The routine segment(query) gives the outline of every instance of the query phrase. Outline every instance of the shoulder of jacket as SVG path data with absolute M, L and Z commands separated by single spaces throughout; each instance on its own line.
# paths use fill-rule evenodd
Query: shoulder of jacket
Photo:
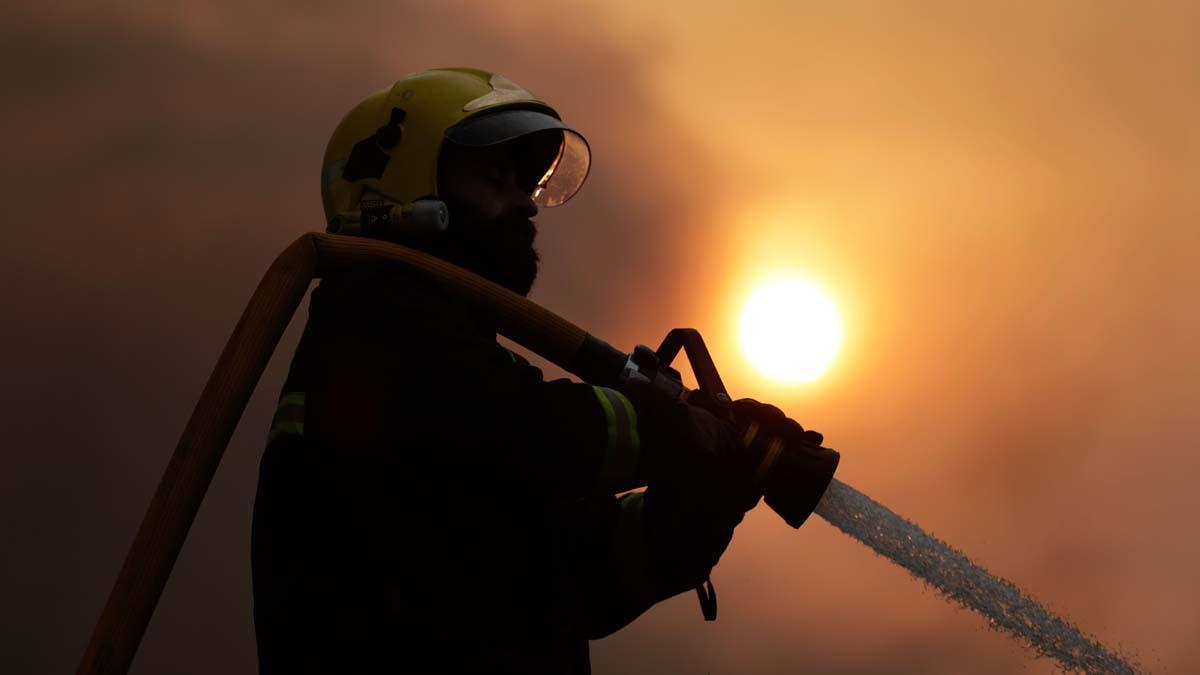
M 324 277 L 313 294 L 313 302 L 320 304 L 332 303 L 343 306 L 367 304 L 381 308 L 393 308 L 402 307 L 416 309 L 437 307 L 442 308 L 455 304 L 452 299 L 438 284 L 419 273 L 397 265 L 370 265 L 335 276 Z

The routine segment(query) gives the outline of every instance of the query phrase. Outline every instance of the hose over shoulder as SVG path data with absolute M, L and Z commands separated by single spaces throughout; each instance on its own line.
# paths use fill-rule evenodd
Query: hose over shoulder
M 126 674 L 204 496 L 245 407 L 275 349 L 313 279 L 363 264 L 395 262 L 427 275 L 447 291 L 489 316 L 502 334 L 568 370 L 579 371 L 578 354 L 596 352 L 601 342 L 587 335 L 583 330 L 527 299 L 477 275 L 425 253 L 394 244 L 353 237 L 308 233 L 298 238 L 271 264 L 248 303 L 199 399 L 155 493 L 94 630 L 77 672 L 81 675 Z M 601 356 L 616 358 L 601 349 Z M 592 350 L 580 350 L 586 342 Z
M 429 254 L 392 243 L 347 236 L 313 233 L 305 236 L 311 237 L 316 253 L 316 275 L 323 276 L 370 262 L 396 262 L 427 275 L 449 293 L 474 307 L 493 321 L 501 334 L 573 373 L 574 363 L 587 334 L 584 330 L 520 295 L 480 276 Z

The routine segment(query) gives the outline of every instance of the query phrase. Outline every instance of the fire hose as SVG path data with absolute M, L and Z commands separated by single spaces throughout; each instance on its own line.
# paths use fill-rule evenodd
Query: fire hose
M 77 671 L 80 675 L 123 675 L 127 673 L 190 528 L 238 422 L 277 345 L 313 280 L 369 264 L 400 264 L 431 279 L 456 299 L 494 322 L 499 333 L 588 382 L 604 385 L 618 382 L 630 370 L 685 398 L 688 394 L 670 363 L 681 349 L 687 354 L 706 399 L 728 402 L 728 395 L 697 332 L 689 329 L 673 330 L 656 352 L 642 347 L 627 355 L 526 298 L 466 270 L 428 254 L 388 242 L 348 236 L 308 233 L 295 240 L 270 266 L 249 301 L 204 388 L 156 490 L 90 638 Z M 844 484 L 832 478 L 832 470 L 819 479 L 830 486 L 820 504 L 796 500 L 788 491 L 767 491 L 765 501 L 795 528 L 813 511 L 963 605 L 981 613 L 1037 650 L 1072 667 L 1132 673 L 1127 663 L 1003 581 L 996 580 L 961 554 Z M 1001 609 L 993 605 L 986 581 L 1003 592 Z M 954 587 L 955 580 L 971 580 L 965 592 Z M 939 578 L 940 568 L 952 571 L 955 579 Z M 900 534 L 887 537 L 887 525 Z

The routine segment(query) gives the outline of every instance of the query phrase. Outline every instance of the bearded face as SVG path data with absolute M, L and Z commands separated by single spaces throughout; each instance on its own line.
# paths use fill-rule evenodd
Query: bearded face
M 498 208 L 487 208 L 477 199 L 460 197 L 446 197 L 450 220 L 450 225 L 432 252 L 447 260 L 476 273 L 522 295 L 528 295 L 538 273 L 539 255 L 534 245 L 537 229 L 532 219 L 537 213 L 536 205 L 529 209 L 521 204 L 506 205 Z
M 533 220 L 539 211 L 532 195 L 561 143 L 561 134 L 556 131 L 543 134 L 535 133 L 512 141 L 484 147 L 464 147 L 449 143 L 445 144 L 439 164 L 439 197 L 448 205 L 450 226 L 427 248 L 436 255 L 477 273 L 522 295 L 530 292 L 538 271 L 539 256 L 534 244 L 537 230 Z

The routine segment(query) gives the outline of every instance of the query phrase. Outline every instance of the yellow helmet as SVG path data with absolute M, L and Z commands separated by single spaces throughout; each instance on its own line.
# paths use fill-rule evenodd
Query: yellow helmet
M 555 109 L 504 76 L 470 68 L 446 68 L 413 73 L 356 105 L 337 126 L 325 151 L 321 180 L 322 200 L 329 230 L 349 232 L 342 224 L 362 221 L 363 228 L 351 231 L 368 231 L 367 220 L 382 216 L 394 223 L 421 210 L 422 205 L 438 204 L 441 229 L 445 227 L 445 209 L 438 201 L 437 164 L 443 143 L 449 142 L 467 146 L 487 146 L 548 129 L 561 132 L 560 148 L 531 195 L 539 206 L 552 207 L 566 202 L 584 184 L 590 165 L 590 150 L 583 136 L 565 126 Z

